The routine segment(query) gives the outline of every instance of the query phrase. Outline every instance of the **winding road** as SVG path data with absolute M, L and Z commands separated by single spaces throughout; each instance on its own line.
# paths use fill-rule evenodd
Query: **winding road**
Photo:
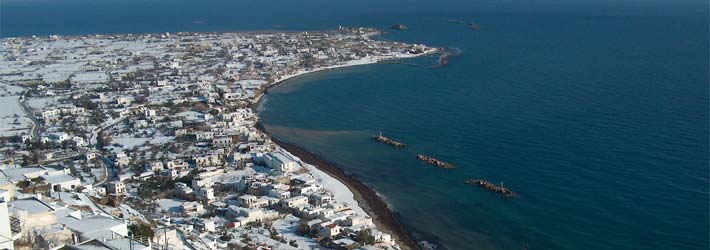
M 22 109 L 26 114 L 27 117 L 31 120 L 32 120 L 33 124 L 31 131 L 31 140 L 33 141 L 37 141 L 40 137 L 40 131 L 41 125 L 34 114 L 29 106 L 27 106 L 26 101 L 26 97 L 27 91 L 25 91 L 19 99 L 19 104 Z

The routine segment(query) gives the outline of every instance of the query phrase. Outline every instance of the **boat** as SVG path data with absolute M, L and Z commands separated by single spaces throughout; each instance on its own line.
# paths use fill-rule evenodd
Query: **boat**
M 416 156 L 418 160 L 434 165 L 441 168 L 452 169 L 456 167 L 454 164 L 448 163 L 435 158 L 427 155 L 418 154 L 417 156 Z

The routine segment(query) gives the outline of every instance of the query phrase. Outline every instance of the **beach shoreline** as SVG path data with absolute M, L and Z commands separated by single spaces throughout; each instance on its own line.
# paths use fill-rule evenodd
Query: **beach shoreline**
M 411 234 L 389 208 L 388 204 L 371 188 L 345 172 L 335 164 L 308 150 L 303 147 L 287 141 L 273 137 L 271 133 L 261 123 L 257 123 L 256 128 L 268 135 L 272 141 L 291 154 L 301 159 L 305 163 L 310 164 L 346 186 L 353 196 L 358 206 L 364 210 L 373 220 L 377 227 L 384 232 L 391 234 L 402 250 L 409 250 L 420 249 Z
M 267 94 L 270 89 L 279 85 L 288 80 L 290 80 L 296 77 L 308 74 L 320 72 L 335 69 L 357 66 L 361 66 L 385 62 L 386 61 L 411 58 L 438 53 L 441 51 L 435 48 L 431 48 L 431 49 L 419 54 L 404 54 L 392 56 L 371 57 L 350 61 L 344 64 L 321 67 L 309 70 L 302 70 L 291 74 L 285 75 L 276 80 L 270 84 L 262 91 L 256 94 L 251 103 L 251 108 L 257 113 L 259 107 L 264 98 L 263 97 Z
M 377 227 L 384 232 L 391 234 L 401 249 L 406 250 L 420 249 L 416 241 L 409 230 L 402 224 L 389 208 L 386 202 L 371 188 L 345 172 L 335 164 L 324 159 L 320 156 L 296 144 L 280 139 L 274 137 L 259 120 L 255 126 L 259 130 L 270 137 L 272 141 L 291 154 L 299 158 L 304 162 L 312 165 L 317 169 L 325 173 L 347 187 L 352 194 L 358 206 L 364 210 L 373 220 Z M 298 76 L 333 69 L 378 63 L 389 60 L 412 58 L 436 53 L 440 51 L 433 48 L 419 54 L 408 54 L 386 57 L 366 58 L 350 62 L 343 64 L 317 68 L 312 70 L 301 71 L 281 77 L 273 83 L 268 86 L 261 92 L 256 95 L 252 103 L 252 109 L 258 118 L 258 110 L 265 96 L 270 89 Z

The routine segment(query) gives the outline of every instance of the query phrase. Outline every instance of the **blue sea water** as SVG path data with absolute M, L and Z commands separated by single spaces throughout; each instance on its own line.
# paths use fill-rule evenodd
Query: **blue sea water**
M 520 249 L 525 244 L 534 249 L 708 249 L 709 205 L 708 5 L 707 1 L 535 1 L 513 0 L 487 1 L 414 1 L 394 0 L 336 1 L 312 0 L 274 1 L 247 1 L 65 0 L 0 0 L 0 37 L 59 34 L 126 33 L 191 31 L 332 29 L 339 25 L 381 27 L 403 22 L 411 28 L 406 31 L 392 31 L 381 38 L 458 49 L 462 54 L 452 58 L 448 66 L 435 69 L 436 55 L 405 61 L 417 65 L 377 64 L 317 73 L 296 78 L 271 90 L 259 114 L 275 135 L 302 145 L 332 161 L 379 192 L 418 239 L 433 242 L 445 249 Z M 463 183 L 468 178 L 480 178 L 503 183 L 518 195 L 508 200 Z M 413 158 L 416 153 L 430 154 L 459 165 L 455 170 L 444 170 L 425 165 Z M 380 132 L 409 144 L 399 151 L 372 141 L 368 136 Z M 452 18 L 480 23 L 478 32 L 447 21 Z

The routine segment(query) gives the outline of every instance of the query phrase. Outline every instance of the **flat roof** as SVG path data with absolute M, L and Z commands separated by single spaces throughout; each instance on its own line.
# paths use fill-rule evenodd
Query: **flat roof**
M 75 177 L 68 174 L 55 174 L 57 175 L 42 176 L 45 178 L 45 182 L 53 184 L 66 182 L 68 181 L 72 181 L 79 180 L 79 179 Z
M 7 176 L 10 181 L 18 181 L 26 179 L 25 174 L 30 173 L 45 171 L 46 171 L 46 169 L 34 166 L 32 167 L 28 167 L 10 168 L 2 170 L 0 170 L 5 176 Z
M 32 199 L 18 200 L 13 201 L 9 203 L 12 209 L 16 209 L 20 210 L 25 211 L 30 215 L 49 212 L 54 210 L 46 204 L 37 200 L 33 198 Z
M 93 232 L 101 230 L 107 230 L 113 227 L 118 226 L 125 223 L 121 221 L 98 215 L 100 216 L 95 216 L 82 219 L 72 223 L 67 224 L 67 227 L 71 229 L 82 233 L 86 233 Z

